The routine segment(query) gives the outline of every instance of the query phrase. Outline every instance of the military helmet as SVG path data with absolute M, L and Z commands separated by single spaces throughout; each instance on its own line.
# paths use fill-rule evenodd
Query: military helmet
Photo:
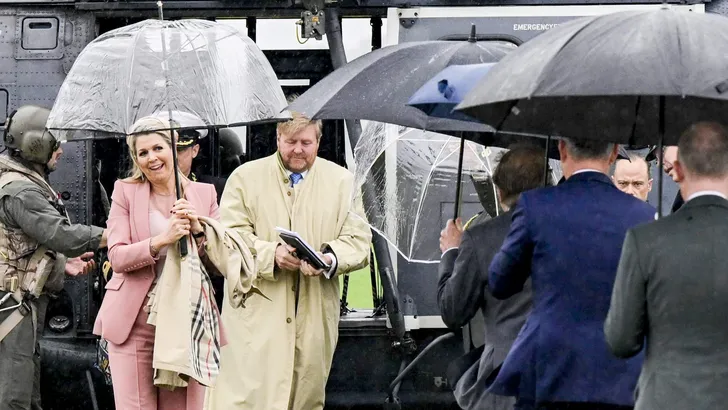
M 245 153 L 241 139 L 236 132 L 229 128 L 223 128 L 219 130 L 219 146 L 221 161 L 221 171 L 223 175 L 228 175 L 236 168 L 242 164 L 242 157 Z
M 3 139 L 5 147 L 18 153 L 21 158 L 31 162 L 46 165 L 53 154 L 58 148 L 60 143 L 46 128 L 46 123 L 50 113 L 49 109 L 33 105 L 25 105 L 12 112 L 6 121 Z

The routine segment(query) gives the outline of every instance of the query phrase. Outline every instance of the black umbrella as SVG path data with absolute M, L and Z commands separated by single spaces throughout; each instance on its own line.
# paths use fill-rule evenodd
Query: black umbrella
M 375 50 L 339 68 L 310 88 L 287 107 L 287 110 L 299 112 L 313 119 L 357 119 L 374 121 L 454 135 L 482 144 L 502 147 L 509 145 L 509 138 L 494 134 L 492 127 L 470 119 L 431 116 L 417 108 L 407 105 L 412 95 L 433 77 L 449 66 L 497 62 L 516 47 L 514 43 L 510 45 L 495 41 L 479 41 L 473 24 L 467 41 L 442 40 L 434 41 L 408 42 Z M 455 219 L 459 213 L 459 190 L 455 205 Z M 523 139 L 532 139 L 533 136 L 519 136 Z M 461 143 L 461 156 L 465 146 Z
M 675 145 L 681 133 L 692 123 L 703 120 L 722 120 L 728 110 L 728 19 L 718 15 L 678 11 L 664 7 L 654 11 L 630 11 L 576 19 L 541 34 L 508 55 L 492 69 L 456 108 L 500 130 L 602 140 L 632 145 Z
M 504 43 L 476 41 L 474 25 L 468 41 L 432 41 L 408 42 L 375 50 L 356 59 L 339 68 L 318 82 L 295 100 L 287 109 L 299 112 L 313 119 L 356 119 L 376 121 L 432 131 L 448 133 L 465 131 L 476 132 L 492 132 L 492 127 L 476 122 L 445 118 L 430 117 L 422 111 L 407 105 L 410 98 L 420 87 L 447 66 L 496 62 L 516 47 Z
M 682 131 L 697 120 L 725 118 L 728 107 L 728 19 L 719 15 L 688 12 L 664 8 L 651 11 L 629 11 L 576 19 L 548 31 L 527 42 L 498 63 L 465 98 L 457 109 L 499 129 L 580 138 L 591 138 L 633 145 L 645 145 L 658 143 L 660 117 L 664 117 L 664 144 L 674 145 Z

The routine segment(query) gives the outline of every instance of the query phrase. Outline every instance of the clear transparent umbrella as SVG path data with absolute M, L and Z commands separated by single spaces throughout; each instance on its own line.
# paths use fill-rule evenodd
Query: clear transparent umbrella
M 365 209 L 370 227 L 381 234 L 408 262 L 435 263 L 440 261 L 439 232 L 446 220 L 452 217 L 458 174 L 458 163 L 461 144 L 461 138 L 377 122 L 369 122 L 364 125 L 363 133 L 354 150 L 355 166 L 355 184 L 361 189 L 366 181 L 372 184 L 376 199 Z M 502 148 L 485 146 L 465 140 L 462 169 L 463 177 L 461 212 L 464 221 L 483 209 L 493 218 L 500 212 L 494 187 L 490 180 L 500 155 L 508 150 Z M 550 160 L 554 181 L 560 179 L 561 171 L 557 160 Z M 376 161 L 384 161 L 384 167 L 375 166 Z
M 60 89 L 48 121 L 48 128 L 61 140 L 73 140 L 125 135 L 133 123 L 140 118 L 160 112 L 177 111 L 191 113 L 198 117 L 209 127 L 242 126 L 287 118 L 288 113 L 280 114 L 286 105 L 285 97 L 273 69 L 263 53 L 251 39 L 231 26 L 207 20 L 186 19 L 177 21 L 147 20 L 108 32 L 96 38 L 80 53 Z
M 282 110 L 286 107 L 285 97 L 270 64 L 262 52 L 252 40 L 231 26 L 210 21 L 193 19 L 174 21 L 154 20 L 150 19 L 107 32 L 89 43 L 78 56 L 60 89 L 46 126 L 60 140 L 75 140 L 124 137 L 138 119 L 151 115 L 168 119 L 174 130 L 240 126 L 258 123 L 280 121 L 291 116 Z M 175 119 L 174 113 L 181 113 L 200 119 L 185 127 L 180 115 Z M 179 175 L 174 173 L 177 198 L 181 197 Z M 181 255 L 187 255 L 186 241 L 180 240 Z M 177 169 L 176 150 L 172 150 L 174 164 Z

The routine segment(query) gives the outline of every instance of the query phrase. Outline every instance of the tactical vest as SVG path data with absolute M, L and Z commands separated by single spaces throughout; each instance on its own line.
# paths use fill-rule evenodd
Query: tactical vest
M 26 234 L 20 229 L 11 227 L 0 221 L 0 290 L 14 292 L 19 288 L 24 299 L 28 297 L 39 297 L 42 293 L 45 285 L 55 266 L 56 253 L 42 246 L 34 239 Z M 2 191 L 10 183 L 16 181 L 26 181 L 40 187 L 44 193 L 48 201 L 68 219 L 67 215 L 56 193 L 45 180 L 32 170 L 24 169 L 18 165 L 12 164 L 14 169 L 9 169 L 0 165 L 0 198 L 7 194 Z M 9 165 L 6 161 L 3 165 Z

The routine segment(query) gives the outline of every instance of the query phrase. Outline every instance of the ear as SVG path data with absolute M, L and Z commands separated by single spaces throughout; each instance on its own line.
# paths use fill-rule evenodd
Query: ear
M 612 165 L 616 160 L 618 156 L 619 149 L 619 145 L 618 144 L 614 144 L 612 151 L 609 158 L 609 164 Z
M 647 191 L 650 192 L 652 188 L 653 180 L 654 179 L 649 179 L 647 183 Z
M 199 152 L 200 147 L 198 144 L 194 144 L 192 148 L 192 157 L 193 159 L 196 158 Z
M 679 159 L 676 159 L 673 163 L 673 170 L 675 173 L 675 182 L 679 184 L 680 183 L 684 182 L 686 176 L 685 171 L 686 171 L 684 167 L 682 165 Z
M 560 161 L 562 161 L 562 162 L 568 158 L 567 150 L 566 149 L 566 145 L 565 141 L 559 139 L 558 144 L 558 149 L 560 157 Z

